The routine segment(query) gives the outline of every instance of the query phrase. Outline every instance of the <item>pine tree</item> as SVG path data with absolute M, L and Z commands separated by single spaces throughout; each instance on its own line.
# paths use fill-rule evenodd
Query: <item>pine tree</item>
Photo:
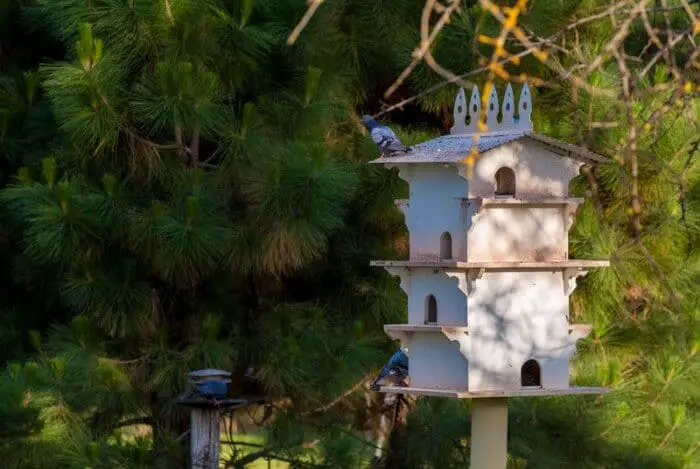
M 291 400 L 276 418 L 271 444 L 279 456 L 295 457 L 308 435 L 332 433 L 334 438 L 324 438 L 322 459 L 339 461 L 363 445 L 331 428 L 347 428 L 347 419 L 304 427 L 295 414 L 311 411 L 336 397 L 376 367 L 388 349 L 378 325 L 401 314 L 400 298 L 389 278 L 368 268 L 368 259 L 386 253 L 391 239 L 403 229 L 400 218 L 390 210 L 398 180 L 359 164 L 372 146 L 360 141 L 359 126 L 345 122 L 358 93 L 342 74 L 325 69 L 335 51 L 312 46 L 287 49 L 279 11 L 296 5 L 206 2 L 100 2 L 92 5 L 72 1 L 40 2 L 25 10 L 35 26 L 54 35 L 66 48 L 65 60 L 43 62 L 37 72 L 56 124 L 55 141 L 40 160 L 14 162 L 18 177 L 2 192 L 3 225 L 14 246 L 7 254 L 15 267 L 9 280 L 34 295 L 49 291 L 44 310 L 56 325 L 48 329 L 39 321 L 32 325 L 44 332 L 32 334 L 33 358 L 6 371 L 8 414 L 22 410 L 34 436 L 27 440 L 25 429 L 11 429 L 2 452 L 17 467 L 38 467 L 51 460 L 67 467 L 105 466 L 175 467 L 184 460 L 172 442 L 184 432 L 188 417 L 172 401 L 186 386 L 187 371 L 212 366 L 234 371 L 234 393 Z M 121 426 L 135 422 L 148 424 L 153 429 L 153 443 L 119 438 Z M 242 381 L 251 366 L 256 377 L 252 383 Z

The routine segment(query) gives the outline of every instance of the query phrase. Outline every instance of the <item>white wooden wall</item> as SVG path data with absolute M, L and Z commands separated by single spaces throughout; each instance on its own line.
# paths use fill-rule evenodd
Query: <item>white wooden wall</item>
M 564 206 L 533 207 L 525 205 L 501 205 L 484 207 L 469 230 L 467 237 L 467 261 L 551 261 L 566 260 L 568 256 L 568 232 L 564 224 Z
M 409 324 L 424 324 L 426 315 L 425 305 L 427 296 L 432 294 L 437 299 L 438 325 L 457 325 L 466 326 L 468 314 L 467 309 L 467 296 L 466 285 L 456 276 L 449 276 L 442 269 L 435 272 L 431 269 L 414 269 L 410 276 L 410 292 L 408 300 Z M 462 272 L 462 276 L 467 275 Z
M 568 387 L 568 358 L 572 350 L 569 345 L 568 297 L 565 292 L 561 272 L 524 271 L 486 272 L 483 277 L 475 282 L 475 288 L 469 299 L 469 329 L 470 391 L 520 387 L 520 373 L 522 365 L 529 359 L 537 359 L 541 366 L 542 386 Z
M 496 171 L 502 167 L 508 167 L 514 170 L 516 179 L 516 197 L 568 197 L 568 187 L 570 180 L 578 174 L 582 162 L 555 154 L 548 150 L 543 145 L 531 140 L 518 140 L 497 147 L 484 153 L 477 157 L 472 176 L 469 182 L 468 193 L 468 198 L 487 197 L 494 197 L 494 179 Z
M 409 349 L 409 373 L 411 386 L 421 388 L 453 389 L 468 390 L 468 361 L 459 351 L 459 345 L 449 340 L 440 333 L 431 332 L 429 333 L 413 333 Z
M 462 210 L 462 201 L 467 195 L 467 182 L 457 174 L 452 166 L 427 165 L 411 165 L 402 171 L 409 183 L 410 195 L 408 206 L 404 209 L 406 224 L 409 231 L 410 260 L 438 260 L 440 256 L 440 237 L 445 232 L 449 232 L 453 241 L 452 253 L 454 259 L 466 259 L 466 215 Z

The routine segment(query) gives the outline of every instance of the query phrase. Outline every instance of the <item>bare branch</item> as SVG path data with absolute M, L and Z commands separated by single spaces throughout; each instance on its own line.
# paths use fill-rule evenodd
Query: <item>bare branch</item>
M 309 0 L 309 6 L 307 10 L 295 28 L 289 36 L 287 40 L 287 45 L 293 45 L 296 41 L 301 33 L 313 16 L 324 0 Z
M 435 10 L 436 0 L 426 0 L 421 19 L 421 43 L 419 48 L 414 51 L 412 61 L 404 70 L 397 79 L 387 90 L 384 94 L 385 99 L 392 95 L 411 73 L 421 60 L 425 59 L 429 66 L 428 58 L 433 62 L 432 56 L 430 52 L 430 48 L 440 32 L 449 21 L 452 12 L 459 8 L 460 0 L 451 0 L 449 6 L 441 9 L 442 13 L 433 30 L 429 32 L 429 23 L 432 12 Z M 445 74 L 439 73 L 452 81 L 459 82 L 459 77 L 445 71 Z
M 368 374 L 363 377 L 363 378 L 350 388 L 339 396 L 334 399 L 330 402 L 314 409 L 303 413 L 302 416 L 325 412 L 339 403 L 355 392 L 361 387 L 368 382 L 370 375 Z

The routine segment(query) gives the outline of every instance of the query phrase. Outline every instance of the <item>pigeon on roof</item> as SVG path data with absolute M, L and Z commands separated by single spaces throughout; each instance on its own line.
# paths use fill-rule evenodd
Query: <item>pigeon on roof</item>
M 392 156 L 398 153 L 406 153 L 411 151 L 411 148 L 405 146 L 390 128 L 379 123 L 375 119 L 370 116 L 365 115 L 362 119 L 363 125 L 368 129 L 371 139 L 375 143 L 382 153 L 382 156 Z

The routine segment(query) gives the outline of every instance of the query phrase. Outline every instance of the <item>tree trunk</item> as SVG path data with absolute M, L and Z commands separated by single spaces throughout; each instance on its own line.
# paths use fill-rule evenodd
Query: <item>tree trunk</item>
M 175 141 L 178 148 L 177 152 L 181 160 L 184 165 L 188 165 L 189 161 L 188 150 L 183 141 L 183 137 L 182 128 L 178 127 L 175 127 L 174 132 Z
M 199 150 L 200 146 L 199 144 L 200 136 L 199 131 L 195 131 L 191 139 L 189 149 L 189 154 L 190 160 L 189 158 L 190 165 L 194 168 L 198 167 L 199 161 Z

